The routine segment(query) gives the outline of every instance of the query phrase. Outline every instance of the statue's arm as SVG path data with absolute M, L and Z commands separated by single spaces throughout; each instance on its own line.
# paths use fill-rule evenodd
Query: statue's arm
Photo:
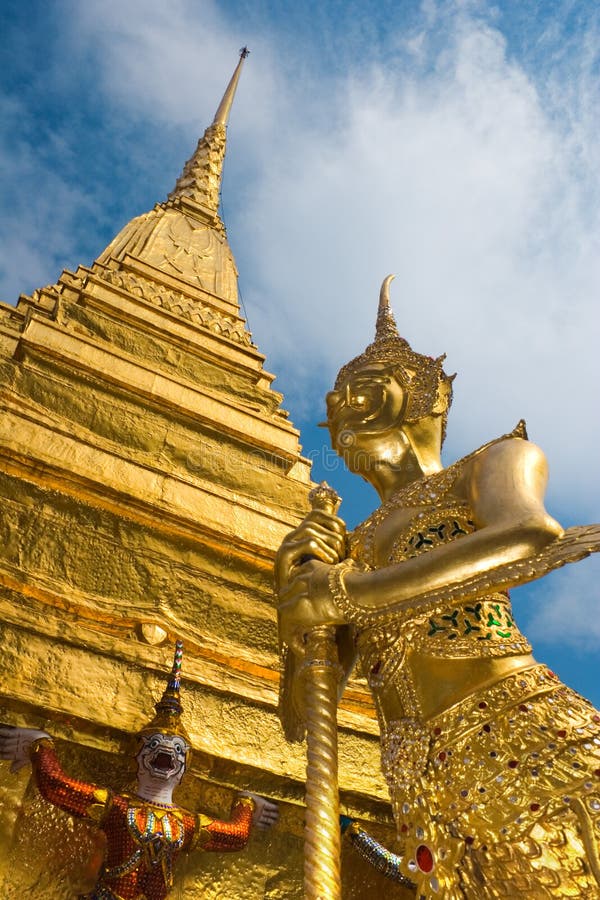
M 110 792 L 102 788 L 72 778 L 64 772 L 57 757 L 52 739 L 48 733 L 34 729 L 0 726 L 0 758 L 12 761 L 12 771 L 16 771 L 30 761 L 37 787 L 44 798 L 72 815 L 100 820 L 110 805 Z
M 210 818 L 203 815 L 197 815 L 196 830 L 191 849 L 198 848 L 208 851 L 221 852 L 238 851 L 244 849 L 248 841 L 252 827 L 264 830 L 276 823 L 279 813 L 277 805 L 263 797 L 249 792 L 242 792 L 234 799 L 229 820 L 225 821 Z
M 340 815 L 340 823 L 342 834 L 348 833 L 350 841 L 360 855 L 383 875 L 391 880 L 410 888 L 415 888 L 414 883 L 402 873 L 401 868 L 403 857 L 389 850 L 367 833 L 357 822 L 346 816 Z
M 437 590 L 468 583 L 483 573 L 535 556 L 562 533 L 563 529 L 547 512 L 544 505 L 544 497 L 547 480 L 547 464 L 543 453 L 537 446 L 521 439 L 513 439 L 493 445 L 474 458 L 463 474 L 462 487 L 473 513 L 477 530 L 450 543 L 441 545 L 420 556 L 364 574 L 349 573 L 344 580 L 348 594 L 363 607 L 378 608 L 392 603 L 413 602 Z
M 552 547 L 563 529 L 545 510 L 544 497 L 547 480 L 547 464 L 543 453 L 537 446 L 519 438 L 496 443 L 475 456 L 465 468 L 455 489 L 468 500 L 478 530 L 448 544 L 441 545 L 417 557 L 364 572 L 348 569 L 337 579 L 328 560 L 324 556 L 291 570 L 290 580 L 279 593 L 280 633 L 282 640 L 293 646 L 312 627 L 323 624 L 339 624 L 353 619 L 352 609 L 358 607 L 368 612 L 430 598 L 437 592 L 452 591 L 467 596 L 475 582 L 474 594 L 495 589 L 493 569 L 503 573 L 497 584 L 498 589 L 530 578 L 524 577 L 511 581 L 506 572 L 521 561 L 533 559 L 547 547 Z M 536 571 L 532 577 L 539 577 L 544 571 Z

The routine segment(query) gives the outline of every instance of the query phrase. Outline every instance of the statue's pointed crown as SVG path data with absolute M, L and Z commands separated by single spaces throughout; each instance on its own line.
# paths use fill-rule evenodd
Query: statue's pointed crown
M 183 655 L 183 643 L 180 639 L 176 643 L 173 663 L 166 687 L 161 698 L 155 705 L 156 715 L 139 731 L 139 735 L 158 733 L 181 736 L 191 747 L 191 740 L 181 721 L 183 709 L 181 704 L 180 691 L 181 668 Z
M 389 286 L 395 275 L 390 275 L 385 278 L 381 287 L 374 340 L 364 351 L 341 368 L 335 381 L 335 390 L 339 390 L 347 379 L 366 364 L 375 362 L 388 364 L 408 394 L 404 417 L 405 421 L 412 422 L 430 415 L 443 415 L 443 435 L 445 431 L 447 414 L 452 398 L 452 382 L 455 376 L 448 376 L 443 369 L 445 354 L 436 358 L 416 353 L 399 333 L 389 300 Z

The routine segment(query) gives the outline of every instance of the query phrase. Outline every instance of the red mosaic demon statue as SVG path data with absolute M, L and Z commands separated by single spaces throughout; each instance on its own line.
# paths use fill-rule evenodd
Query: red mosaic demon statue
M 246 846 L 252 826 L 268 828 L 277 820 L 278 810 L 276 805 L 254 794 L 243 793 L 234 798 L 229 821 L 222 821 L 185 810 L 172 802 L 172 792 L 180 782 L 186 770 L 191 742 L 181 722 L 180 683 L 182 643 L 177 642 L 172 673 L 162 698 L 156 705 L 156 716 L 138 733 L 137 770 L 137 786 L 134 794 L 118 794 L 108 788 L 86 783 L 69 777 L 62 769 L 49 734 L 34 729 L 0 726 L 0 759 L 12 760 L 12 770 L 17 771 L 30 760 L 38 788 L 45 799 L 76 817 L 91 820 L 103 831 L 106 838 L 105 858 L 94 890 L 79 900 L 165 900 L 173 884 L 173 871 L 180 853 L 197 849 L 222 852 L 241 850 Z

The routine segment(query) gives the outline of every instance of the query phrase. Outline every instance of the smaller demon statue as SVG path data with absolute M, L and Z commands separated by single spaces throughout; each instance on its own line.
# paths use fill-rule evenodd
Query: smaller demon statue
M 191 748 L 191 742 L 181 722 L 180 679 L 183 644 L 178 640 L 171 676 L 162 698 L 155 706 L 156 716 L 137 734 L 137 784 L 134 794 L 119 794 L 108 788 L 73 779 L 63 772 L 49 734 L 35 729 L 0 726 L 0 759 L 11 760 L 15 772 L 30 761 L 37 785 L 44 798 L 74 816 L 93 821 L 104 832 L 106 839 L 105 858 L 94 891 L 79 900 L 165 900 L 173 885 L 173 871 L 181 852 L 197 849 L 209 851 L 236 851 L 246 847 L 252 826 L 268 828 L 278 819 L 277 805 L 251 793 L 241 793 L 234 800 L 229 821 L 221 821 L 183 809 L 172 802 L 172 793 L 185 774 Z

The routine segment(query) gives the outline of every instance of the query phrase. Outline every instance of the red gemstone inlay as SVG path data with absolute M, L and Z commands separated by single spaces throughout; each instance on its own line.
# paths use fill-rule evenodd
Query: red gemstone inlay
M 593 721 L 597 723 L 600 723 L 600 716 L 596 715 L 593 715 L 592 718 Z
M 516 760 L 510 760 L 508 763 L 508 767 L 512 768 L 516 768 L 518 765 L 518 761 Z
M 595 771 L 594 769 L 594 774 L 596 777 L 600 777 L 600 769 L 596 769 Z
M 487 733 L 488 733 L 491 731 L 491 727 L 488 723 L 483 726 L 483 730 Z
M 565 729 L 560 729 L 562 730 L 557 731 L 557 736 L 561 738 L 567 737 L 566 736 L 567 733 Z
M 433 735 L 439 736 L 441 733 L 441 728 L 439 727 L 435 727 L 433 733 L 435 734 Z
M 438 755 L 439 760 L 443 762 L 446 758 L 446 753 L 443 751 L 441 751 Z
M 536 803 L 532 803 L 530 806 L 530 810 L 534 812 L 538 811 L 540 808 L 540 804 Z
M 381 660 L 377 660 L 377 662 L 372 666 L 371 670 L 371 674 L 375 675 L 379 672 L 381 668 L 382 662 Z
M 523 712 L 528 712 L 528 709 L 526 705 L 522 704 L 519 706 L 519 710 Z
M 468 845 L 472 845 L 474 842 L 474 837 L 470 836 L 466 836 L 465 839 L 465 843 Z
M 426 845 L 422 844 L 417 847 L 416 854 L 416 861 L 419 868 L 422 872 L 427 873 L 431 872 L 434 867 L 434 859 L 431 850 Z
M 406 833 L 408 831 L 408 827 L 406 824 L 402 824 L 400 830 L 402 833 Z
M 483 701 L 479 703 L 479 707 L 480 709 L 484 709 L 487 708 L 487 703 L 484 701 Z

